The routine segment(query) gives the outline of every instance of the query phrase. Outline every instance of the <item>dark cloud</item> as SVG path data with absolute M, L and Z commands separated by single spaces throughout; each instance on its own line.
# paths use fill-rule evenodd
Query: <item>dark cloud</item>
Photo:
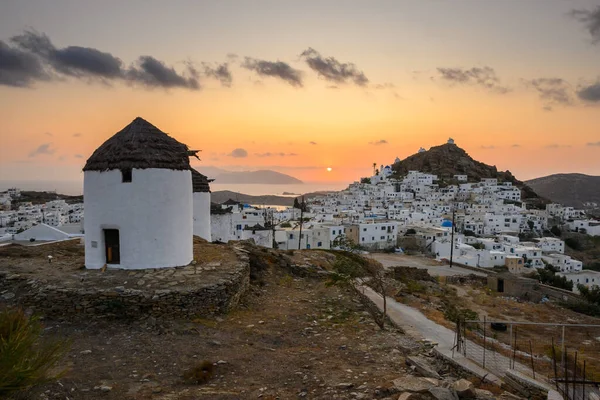
M 587 10 L 572 10 L 571 15 L 584 24 L 585 27 L 588 31 L 592 37 L 593 43 L 600 43 L 600 5 L 595 10 L 591 11 Z
M 38 57 L 20 49 L 12 47 L 0 40 L 0 85 L 4 85 L 18 87 L 28 87 L 36 81 L 49 79 L 49 75 L 44 68 Z
M 369 144 L 374 145 L 383 145 L 388 144 L 388 141 L 384 139 L 381 139 L 381 140 L 370 142 L 369 143 Z
M 232 81 L 232 75 L 229 69 L 228 63 L 223 63 L 214 67 L 207 63 L 203 63 L 204 73 L 207 76 L 219 80 L 222 86 L 231 87 Z
M 560 78 L 540 78 L 526 81 L 525 82 L 527 86 L 537 91 L 538 95 L 545 103 L 544 110 L 551 111 L 553 105 L 558 105 L 567 106 L 573 104 L 573 99 L 571 94 L 572 90 L 568 82 Z
M 589 142 L 585 145 L 590 146 L 595 146 L 600 147 L 600 141 L 596 142 Z
M 589 86 L 581 88 L 577 92 L 577 96 L 582 100 L 588 102 L 600 102 L 600 80 L 598 82 Z
M 496 149 L 496 146 L 492 145 L 486 146 L 487 145 L 483 145 L 479 147 L 482 149 Z
M 232 151 L 232 152 L 228 154 L 228 156 L 236 158 L 244 158 L 248 156 L 248 153 L 245 149 L 241 148 L 237 148 Z
M 56 150 L 55 149 L 51 147 L 53 143 L 46 143 L 38 146 L 37 148 L 30 152 L 29 157 L 34 157 L 38 155 L 50 155 L 54 154 Z
M 317 145 L 317 142 L 313 141 L 310 141 L 309 144 L 313 145 Z
M 74 46 L 69 46 L 58 50 L 52 43 L 47 35 L 32 31 L 26 31 L 24 34 L 12 37 L 11 40 L 21 48 L 31 53 L 36 55 L 51 66 L 54 70 L 62 74 L 82 78 L 96 77 L 110 79 L 121 77 L 123 72 L 121 60 L 107 52 L 103 52 L 93 48 Z
M 80 154 L 76 154 L 75 153 L 74 158 L 82 159 L 83 157 L 84 156 Z
M 199 89 L 198 72 L 190 62 L 184 74 L 179 73 L 159 60 L 151 56 L 145 56 L 139 57 L 136 63 L 129 68 L 125 68 L 121 60 L 109 53 L 88 47 L 72 46 L 57 48 L 46 34 L 30 30 L 20 35 L 12 37 L 11 41 L 15 47 L 11 47 L 0 41 L 0 84 L 20 87 L 29 86 L 37 80 L 59 79 L 64 76 L 90 80 L 97 80 L 107 83 L 118 80 L 123 80 L 134 84 L 139 83 L 149 87 L 159 87 L 170 88 L 179 87 L 191 89 Z
M 285 62 L 279 61 L 274 61 L 276 62 L 254 59 L 246 56 L 244 62 L 240 65 L 244 68 L 256 72 L 258 75 L 278 78 L 283 80 L 293 86 L 298 87 L 303 87 L 302 75 L 301 71 L 295 69 Z
M 54 135 L 50 132 L 45 132 L 44 134 L 51 137 Z
M 510 147 L 515 148 L 517 148 L 522 147 L 518 144 L 514 144 Z
M 309 48 L 301 53 L 300 57 L 304 59 L 309 67 L 325 80 L 337 83 L 347 83 L 351 81 L 358 86 L 366 86 L 369 81 L 363 72 L 358 70 L 353 63 L 342 63 L 333 57 L 324 57 L 314 49 L 309 47 Z
M 256 156 L 261 157 L 274 157 L 276 156 L 281 157 L 292 156 L 296 156 L 299 154 L 295 153 L 291 153 L 277 152 L 274 153 L 268 152 L 264 153 L 255 153 Z
M 233 53 L 228 53 L 226 56 L 226 58 L 230 61 L 235 61 L 240 57 L 237 54 Z
M 80 133 L 76 133 L 71 136 L 75 137 L 80 137 L 83 135 Z
M 485 65 L 484 67 L 474 67 L 470 69 L 456 68 L 437 68 L 438 73 L 440 74 L 442 79 L 451 83 L 456 84 L 475 85 L 480 86 L 486 89 L 503 95 L 511 90 L 509 88 L 500 84 L 500 79 L 498 78 L 494 69 Z
M 568 148 L 572 146 L 568 145 L 554 144 L 548 144 L 550 145 L 546 145 L 545 148 L 552 149 L 564 148 Z
M 132 66 L 127 72 L 127 79 L 133 83 L 140 83 L 149 87 L 157 87 L 170 88 L 181 87 L 196 90 L 200 89 L 198 78 L 198 73 L 194 67 L 190 64 L 187 65 L 187 76 L 177 73 L 174 68 L 166 66 L 163 62 L 158 60 L 151 56 L 142 56 L 138 58 L 137 66 Z

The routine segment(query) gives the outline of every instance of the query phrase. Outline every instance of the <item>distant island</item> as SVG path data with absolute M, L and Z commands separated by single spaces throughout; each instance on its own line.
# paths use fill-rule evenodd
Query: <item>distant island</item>
M 282 195 L 287 196 L 299 196 L 301 195 L 296 193 L 286 192 L 284 191 L 282 194 Z
M 216 203 L 222 203 L 230 199 L 247 204 L 253 204 L 258 206 L 262 205 L 285 206 L 293 206 L 294 200 L 302 195 L 295 197 L 291 197 L 271 195 L 263 195 L 253 196 L 226 190 L 222 191 L 216 191 L 211 193 L 211 202 Z M 325 196 L 326 194 L 332 192 L 313 192 L 304 194 L 306 200 L 311 197 Z
M 200 172 L 209 178 L 215 180 L 215 183 L 222 184 L 303 184 L 304 182 L 296 178 L 289 175 L 270 170 L 244 171 L 229 171 L 214 167 L 208 166 L 196 166 L 195 168 Z

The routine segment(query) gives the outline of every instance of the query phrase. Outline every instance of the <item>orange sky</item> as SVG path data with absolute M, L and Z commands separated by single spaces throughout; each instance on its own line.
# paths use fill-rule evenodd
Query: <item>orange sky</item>
M 151 53 L 183 75 L 186 60 L 224 62 L 229 51 L 239 53 L 240 59 L 228 63 L 234 80 L 230 88 L 204 76 L 200 77 L 201 89 L 145 87 L 121 81 L 62 75 L 54 69 L 55 78 L 37 81 L 23 88 L 0 84 L 0 180 L 80 180 L 82 165 L 95 148 L 139 115 L 194 149 L 201 149 L 202 164 L 228 169 L 274 169 L 307 181 L 352 181 L 370 172 L 372 163 L 390 164 L 396 156 L 403 158 L 416 152 L 419 148 L 443 144 L 450 136 L 475 159 L 512 171 L 520 180 L 560 172 L 577 172 L 600 175 L 600 102 L 582 101 L 577 92 L 600 79 L 600 45 L 592 45 L 583 25 L 565 16 L 571 6 L 592 7 L 594 2 L 583 0 L 570 5 L 552 0 L 542 14 L 528 4 L 520 10 L 467 1 L 474 13 L 461 13 L 462 21 L 444 22 L 433 34 L 410 22 L 410 11 L 417 15 L 432 9 L 420 9 L 417 2 L 388 3 L 390 10 L 362 10 L 360 2 L 349 2 L 348 21 L 335 19 L 337 34 L 331 32 L 326 18 L 311 19 L 310 10 L 295 10 L 297 18 L 290 21 L 290 32 L 261 46 L 245 39 L 243 30 L 227 37 L 227 21 L 219 38 L 203 34 L 204 25 L 184 18 L 177 26 L 175 19 L 156 29 L 165 36 L 151 44 L 142 34 L 119 39 L 96 32 L 100 23 L 90 16 L 63 25 L 53 20 L 52 12 L 21 10 L 23 3 L 45 7 L 43 2 L 28 1 L 0 5 L 0 40 L 14 47 L 10 38 L 31 26 L 47 35 L 58 49 L 72 45 L 87 46 L 114 53 L 127 65 L 141 54 Z M 369 79 L 367 85 L 331 81 L 312 70 L 298 55 L 311 45 L 328 57 L 352 64 Z M 245 55 L 261 59 L 284 62 L 301 73 L 303 87 L 296 87 L 276 77 L 260 75 L 240 65 Z M 483 68 L 491 64 L 498 81 L 492 89 L 471 81 L 467 84 L 445 80 L 437 68 Z M 567 83 L 560 88 L 573 99 L 561 103 L 542 97 L 528 81 L 545 77 L 559 77 Z M 515 13 L 512 27 L 491 21 L 489 28 L 476 21 L 486 12 L 485 7 L 502 7 L 495 12 Z M 187 32 L 190 41 L 169 47 L 166 39 L 175 32 Z M 381 20 L 389 12 L 408 13 L 403 25 Z M 266 34 L 274 20 L 265 20 L 265 26 L 252 27 L 253 38 Z M 366 29 L 360 41 L 351 27 L 360 21 Z M 231 151 L 237 148 L 246 149 L 248 157 L 231 157 Z M 217 7 L 201 17 L 219 19 Z M 278 12 L 289 14 L 274 3 L 268 3 Z M 531 25 L 523 14 L 539 19 Z M 516 35 L 538 27 L 533 35 Z M 495 86 L 509 88 L 502 94 Z M 74 27 L 85 27 L 78 35 Z M 258 156 L 265 153 L 286 155 Z

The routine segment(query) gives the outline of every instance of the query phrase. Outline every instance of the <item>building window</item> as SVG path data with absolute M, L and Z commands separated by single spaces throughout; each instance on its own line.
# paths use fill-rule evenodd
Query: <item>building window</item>
M 363 243 L 365 240 L 364 236 L 362 239 Z
M 124 168 L 126 169 L 121 169 L 122 175 L 122 181 L 123 183 L 127 183 L 132 182 L 132 169 L 130 168 Z
M 318 242 L 317 245 L 318 247 L 322 247 L 322 242 Z
M 293 233 L 292 235 L 291 233 L 289 237 L 291 238 L 289 239 L 291 239 L 295 238 L 294 237 Z
M 243 225 L 240 224 L 236 225 L 236 229 L 239 230 L 243 229 L 242 228 L 242 226 Z

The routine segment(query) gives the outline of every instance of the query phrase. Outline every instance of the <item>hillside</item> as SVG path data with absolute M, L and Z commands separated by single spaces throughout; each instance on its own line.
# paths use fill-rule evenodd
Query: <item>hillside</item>
M 469 156 L 467 152 L 454 144 L 443 144 L 443 145 L 432 147 L 427 151 L 421 153 L 417 153 L 393 165 L 394 176 L 401 177 L 405 175 L 410 171 L 414 170 L 437 175 L 440 180 L 440 185 L 455 183 L 454 179 L 454 175 L 466 174 L 470 182 L 476 182 L 483 178 L 496 178 L 501 182 L 511 182 L 516 186 L 520 188 L 522 192 L 522 199 L 527 200 L 533 204 L 542 204 L 548 201 L 540 196 L 531 188 L 523 182 L 516 179 L 510 171 L 498 171 L 495 166 L 491 166 L 475 160 Z
M 587 202 L 594 202 L 600 204 L 600 176 L 593 176 L 575 173 L 568 174 L 555 174 L 526 181 L 526 184 L 533 188 L 538 194 L 549 199 L 554 202 L 560 203 L 564 205 L 580 208 Z

